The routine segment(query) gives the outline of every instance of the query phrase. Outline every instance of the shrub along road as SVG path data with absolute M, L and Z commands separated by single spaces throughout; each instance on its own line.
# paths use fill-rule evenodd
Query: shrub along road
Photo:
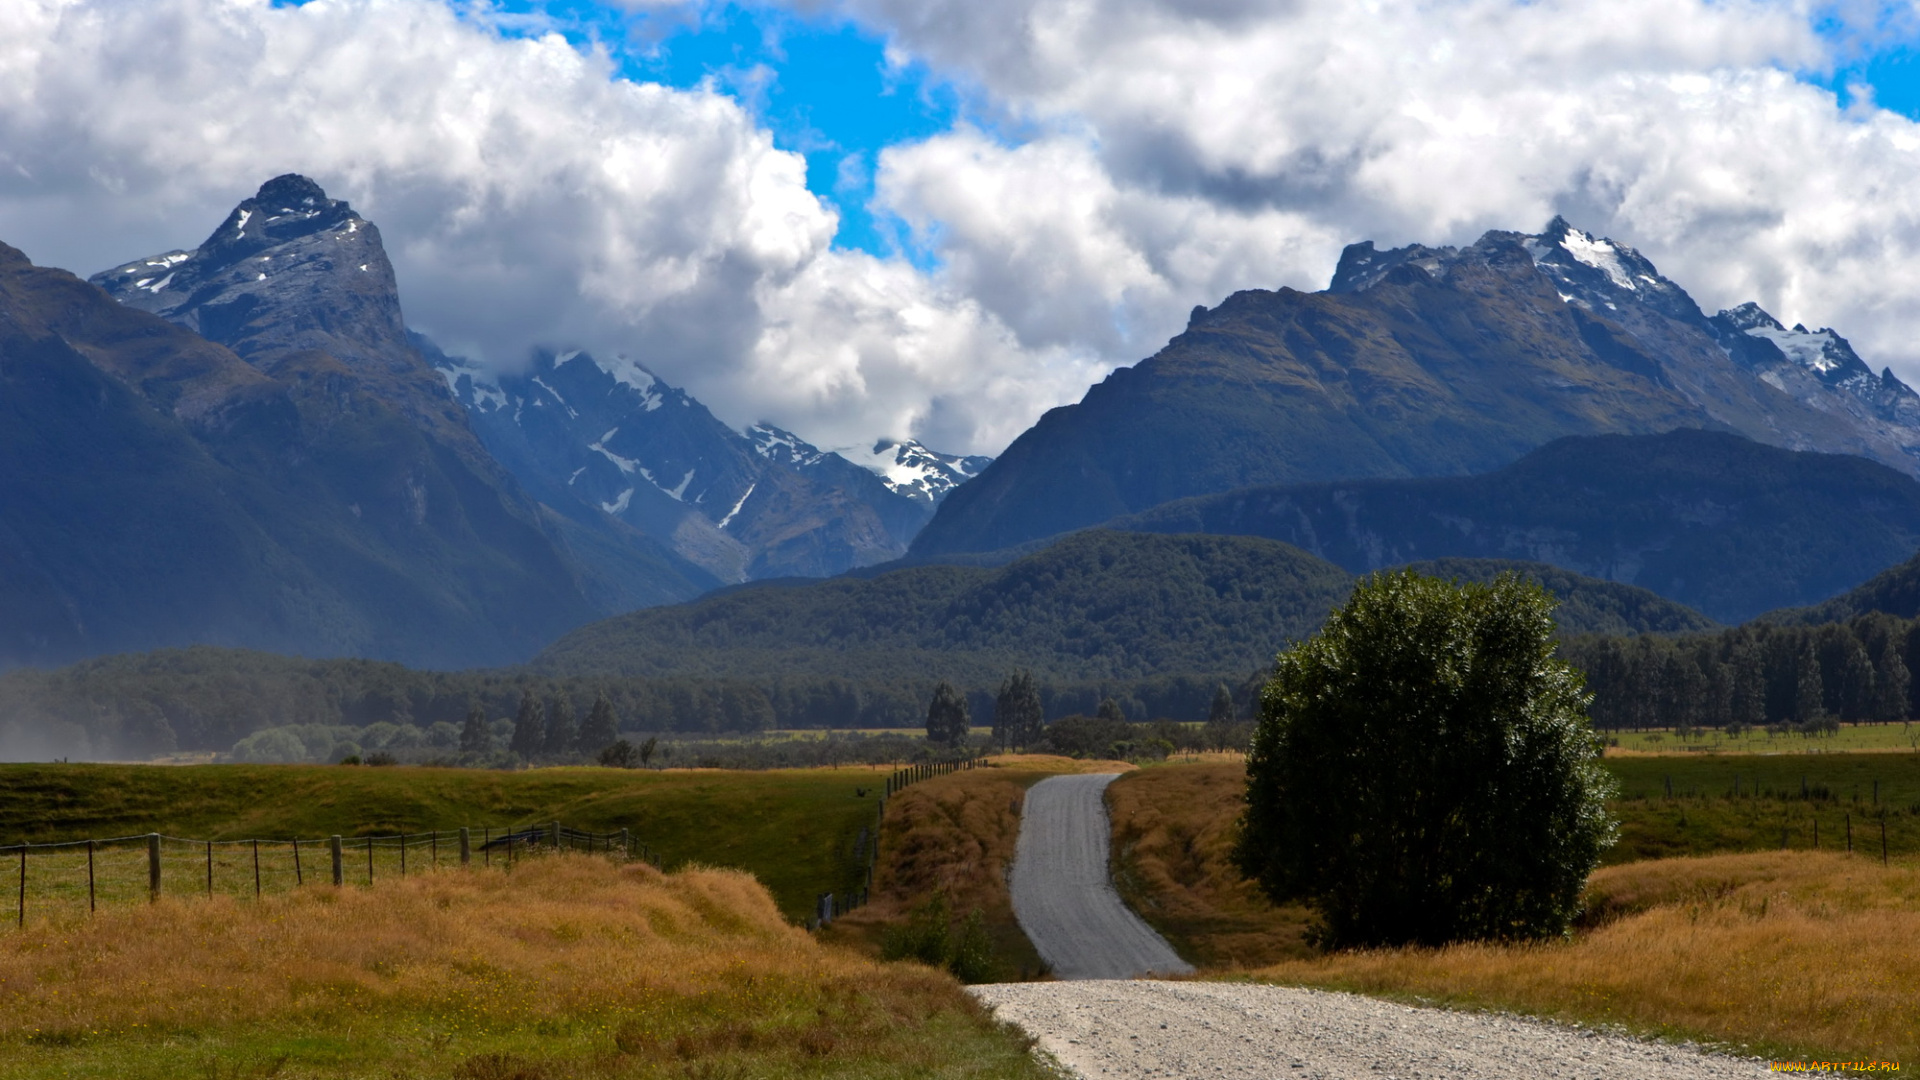
M 1114 773 L 1051 777 L 1033 786 L 1026 799 L 1011 882 L 1012 903 L 1021 927 L 1056 976 L 1066 979 L 1126 978 L 1146 974 L 1184 974 L 1193 971 L 1156 932 L 1125 906 L 1110 882 L 1108 868 L 1110 825 L 1102 796 Z

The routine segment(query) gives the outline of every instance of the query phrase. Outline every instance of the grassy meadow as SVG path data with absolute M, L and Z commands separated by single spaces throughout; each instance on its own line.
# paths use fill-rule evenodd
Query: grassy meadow
M 1673 730 L 1611 731 L 1605 733 L 1611 753 L 1615 751 L 1663 755 L 1705 753 L 1751 754 L 1757 755 L 1847 753 L 1866 751 L 1920 752 L 1920 727 L 1911 722 L 1842 724 L 1834 732 L 1805 734 L 1752 729 L 1733 736 L 1719 729 L 1706 729 L 1685 735 Z
M 310 888 L 240 904 L 225 898 L 107 907 L 92 919 L 43 923 L 0 937 L 0 1078 L 94 1077 L 130 1080 L 182 1076 L 556 1080 L 579 1077 L 866 1077 L 1039 1078 L 1024 1038 L 995 1024 L 949 977 L 914 965 L 879 965 L 848 951 L 826 948 L 785 919 L 762 888 L 744 873 L 694 868 L 667 875 L 643 865 L 563 853 L 523 861 L 513 874 L 444 870 L 356 889 Z
M 1863 753 L 1787 760 L 1771 757 L 1606 758 L 1605 765 L 1622 787 L 1611 808 L 1622 823 L 1622 840 L 1589 883 L 1588 913 L 1568 941 L 1528 946 L 1481 945 L 1318 954 L 1305 941 L 1312 914 L 1301 906 L 1275 906 L 1235 872 L 1228 859 L 1245 771 L 1237 760 L 1165 765 L 1132 772 L 1110 786 L 1115 882 L 1129 902 L 1186 956 L 1210 973 L 1620 1025 L 1636 1031 L 1703 1039 L 1788 1056 L 1920 1059 L 1920 822 L 1920 763 L 1908 755 Z M 1877 825 L 1881 813 L 1889 824 L 1890 866 L 1880 865 Z M 1845 854 L 1841 821 L 1854 818 L 1856 854 Z M 1814 820 L 1822 822 L 1821 849 L 1811 847 Z M 1781 821 L 1787 822 L 1789 849 L 1779 847 Z M 1881 804 L 1872 804 L 1873 781 L 1880 781 Z
M 38 764 L 0 766 L 0 845 L 50 842 L 151 832 L 196 839 L 290 838 L 317 841 L 305 866 L 308 883 L 325 865 L 320 839 L 459 828 L 505 827 L 557 820 L 577 830 L 610 831 L 626 827 L 670 869 L 693 864 L 748 870 L 761 880 L 789 919 L 804 919 L 819 892 L 847 890 L 864 881 L 863 862 L 854 855 L 862 830 L 871 830 L 887 770 L 862 767 L 742 772 L 555 768 L 511 772 L 443 768 L 292 765 L 157 766 Z M 84 912 L 84 852 L 68 851 L 61 871 L 30 874 L 30 886 L 57 888 L 48 898 Z M 101 881 L 137 897 L 145 894 L 143 849 L 102 856 Z M 219 846 L 216 853 L 216 892 L 252 894 L 250 851 Z M 201 890 L 205 880 L 193 850 L 169 844 L 165 888 Z M 282 847 L 268 850 L 267 882 L 292 883 L 291 854 Z M 398 849 L 376 848 L 375 881 L 398 876 Z M 364 881 L 364 857 L 348 847 L 347 872 Z M 44 908 L 29 896 L 30 917 Z M 414 846 L 408 857 L 417 861 L 426 853 Z M 51 856 L 34 853 L 34 867 Z

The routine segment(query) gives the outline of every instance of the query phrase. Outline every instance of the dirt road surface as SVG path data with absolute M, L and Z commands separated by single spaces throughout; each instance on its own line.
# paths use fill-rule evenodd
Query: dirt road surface
M 1115 979 L 1150 974 L 1185 974 L 1194 970 L 1155 932 L 1126 907 L 1110 883 L 1108 867 L 1110 827 L 1103 796 L 1115 774 L 1086 774 L 1051 777 L 1033 786 L 1026 797 L 1011 880 L 1011 898 L 1019 925 L 1059 979 Z
M 1040 1042 L 1041 1047 L 1086 1080 L 1275 1080 L 1427 1080 L 1514 1080 L 1553 1077 L 1575 1080 L 1715 1080 L 1764 1076 L 1767 1064 L 1501 1015 L 1418 1008 L 1359 996 L 1245 983 L 1171 982 L 1141 980 L 984 985 L 971 988 L 1003 1020 L 1017 1024 Z

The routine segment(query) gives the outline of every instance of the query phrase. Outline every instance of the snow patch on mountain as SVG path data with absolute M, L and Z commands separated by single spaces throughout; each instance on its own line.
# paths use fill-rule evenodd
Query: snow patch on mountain
M 1617 285 L 1624 289 L 1632 290 L 1636 288 L 1633 278 L 1622 263 L 1620 250 L 1609 240 L 1596 238 L 1580 230 L 1570 228 L 1560 242 L 1561 246 L 1578 261 L 1602 271 Z
M 989 457 L 950 455 L 931 450 L 915 440 L 899 441 L 881 438 L 870 449 L 842 451 L 845 457 L 875 473 L 896 493 L 923 500 L 937 502 L 951 489 L 979 474 L 993 460 Z
M 756 480 L 746 491 L 723 518 L 717 524 L 717 528 L 725 530 L 738 514 L 746 502 L 751 496 L 759 484 Z
M 766 423 L 761 423 L 748 428 L 744 434 L 758 455 L 771 461 L 798 466 L 814 464 L 825 457 L 824 452 L 792 433 Z

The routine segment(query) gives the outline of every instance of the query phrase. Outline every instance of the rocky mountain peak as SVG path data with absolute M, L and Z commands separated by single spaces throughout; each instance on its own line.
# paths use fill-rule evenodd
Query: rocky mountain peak
M 267 249 L 330 229 L 345 229 L 352 236 L 365 224 L 344 200 L 331 200 L 317 183 L 299 174 L 285 174 L 263 184 L 254 197 L 239 204 L 195 252 L 207 267 L 231 265 Z

